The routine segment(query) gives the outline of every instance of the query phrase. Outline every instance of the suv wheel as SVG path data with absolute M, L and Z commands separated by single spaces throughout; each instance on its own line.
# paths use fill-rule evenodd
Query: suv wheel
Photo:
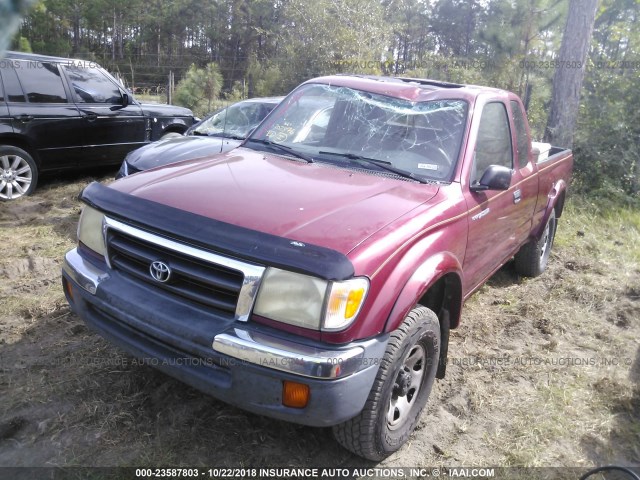
M 13 200 L 32 193 L 36 186 L 38 178 L 38 172 L 36 164 L 32 157 L 25 151 L 19 148 L 11 146 L 0 146 L 0 200 L 4 201 Z
M 355 417 L 332 428 L 335 438 L 342 446 L 356 454 L 370 460 L 379 461 L 396 451 L 406 442 L 413 431 L 429 396 L 437 372 L 440 346 L 440 328 L 438 319 L 434 312 L 422 306 L 417 306 L 409 314 L 399 328 L 392 333 L 370 394 L 361 413 Z

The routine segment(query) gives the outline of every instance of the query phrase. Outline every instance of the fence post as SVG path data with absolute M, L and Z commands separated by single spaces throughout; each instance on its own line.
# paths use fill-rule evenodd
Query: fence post
M 169 73 L 167 91 L 167 103 L 171 105 L 173 104 L 173 100 L 174 80 L 174 75 L 173 71 L 170 71 Z

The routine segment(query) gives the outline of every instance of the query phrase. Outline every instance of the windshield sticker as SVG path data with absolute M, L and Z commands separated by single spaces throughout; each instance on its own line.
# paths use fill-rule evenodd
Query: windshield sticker
M 420 163 L 416 166 L 420 169 L 433 170 L 438 170 L 440 166 L 433 164 Z
M 291 134 L 295 132 L 295 129 L 290 124 L 285 123 L 281 124 L 275 125 L 273 129 L 267 132 L 267 136 L 270 140 L 279 143 L 287 142 L 286 141 Z

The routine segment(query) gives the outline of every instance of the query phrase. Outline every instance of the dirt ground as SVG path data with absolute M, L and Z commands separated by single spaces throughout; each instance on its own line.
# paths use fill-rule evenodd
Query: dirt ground
M 640 219 L 632 215 L 602 217 L 571 204 L 560 221 L 558 236 L 547 272 L 537 279 L 522 279 L 508 263 L 465 306 L 461 327 L 452 334 L 447 377 L 436 384 L 417 430 L 404 448 L 378 465 L 382 467 L 457 466 L 571 466 L 585 468 L 606 463 L 640 466 Z M 87 329 L 67 307 L 59 284 L 62 255 L 75 244 L 75 231 L 80 209 L 76 196 L 92 179 L 88 176 L 45 180 L 34 196 L 0 205 L 0 409 L 0 466 L 271 466 L 344 468 L 375 465 L 352 455 L 334 443 L 330 430 L 303 427 L 250 414 L 217 401 L 137 362 Z

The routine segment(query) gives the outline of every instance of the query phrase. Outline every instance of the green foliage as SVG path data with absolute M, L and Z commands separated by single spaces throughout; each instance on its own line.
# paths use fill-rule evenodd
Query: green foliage
M 235 81 L 230 91 L 224 94 L 224 100 L 228 102 L 237 102 L 247 98 L 245 91 L 246 90 L 244 84 L 238 81 Z
M 261 62 L 257 60 L 256 56 L 252 56 L 246 76 L 248 85 L 248 94 L 250 98 L 256 96 L 260 97 L 276 95 L 283 95 L 287 93 L 282 84 L 283 76 L 279 66 L 270 62 Z
M 640 114 L 636 106 L 640 100 L 640 79 L 637 74 L 640 67 L 640 35 L 635 27 L 640 10 L 637 3 L 624 0 L 609 0 L 604 2 L 596 22 L 591 58 L 587 71 L 582 97 L 581 113 L 575 141 L 575 176 L 578 189 L 596 198 L 636 204 L 640 201 L 640 147 L 638 141 L 640 137 Z
M 196 115 L 203 115 L 211 111 L 216 100 L 219 96 L 222 87 L 223 79 L 217 64 L 213 63 L 209 63 L 205 68 L 201 69 L 192 65 L 183 79 L 179 83 L 176 89 L 175 98 L 177 103 L 193 110 Z
M 23 52 L 32 53 L 32 48 L 30 43 L 28 39 L 20 35 L 16 38 L 15 42 L 16 44 L 15 49 L 18 51 Z
M 285 20 L 284 39 L 284 61 L 280 63 L 280 69 L 284 74 L 284 84 L 292 86 L 313 76 L 335 73 L 380 73 L 380 63 L 387 48 L 390 33 L 383 6 L 377 0 L 318 0 L 312 3 L 304 0 L 291 0 L 285 4 L 283 15 Z

